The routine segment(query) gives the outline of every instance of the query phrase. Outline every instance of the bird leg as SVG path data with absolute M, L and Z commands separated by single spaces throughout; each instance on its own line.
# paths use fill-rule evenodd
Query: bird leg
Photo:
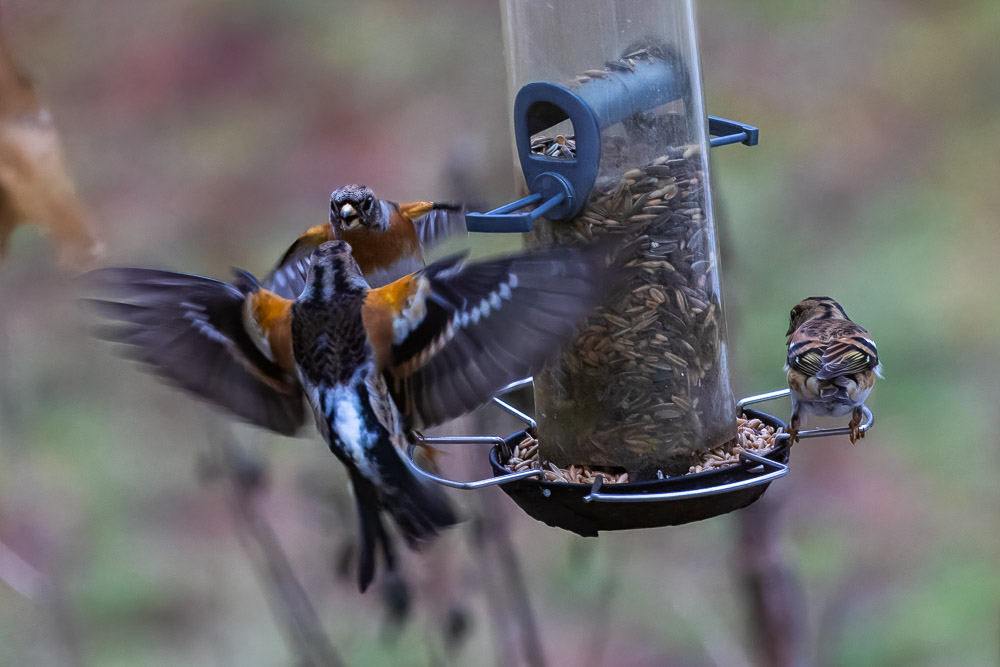
M 862 406 L 858 406 L 853 409 L 851 421 L 848 423 L 851 430 L 850 435 L 850 439 L 853 444 L 865 436 L 865 432 L 860 430 L 860 426 L 863 416 L 863 410 Z
M 798 406 L 795 406 L 792 413 L 788 432 L 789 434 L 789 446 L 794 445 L 799 439 L 798 435 L 800 424 L 800 419 L 798 410 Z

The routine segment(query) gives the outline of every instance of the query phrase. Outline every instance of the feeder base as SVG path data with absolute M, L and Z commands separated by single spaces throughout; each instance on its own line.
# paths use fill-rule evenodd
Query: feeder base
M 728 490 L 700 497 L 640 502 L 615 502 L 609 498 L 616 495 L 629 496 L 692 491 L 749 481 L 760 476 L 760 464 L 748 461 L 722 469 L 652 481 L 605 485 L 600 490 L 602 501 L 588 502 L 585 498 L 591 497 L 592 485 L 540 481 L 533 478 L 516 481 L 502 485 L 503 491 L 531 517 L 553 527 L 561 528 L 586 537 L 598 536 L 599 531 L 636 529 L 685 524 L 710 518 L 748 506 L 763 494 L 769 483 Z M 764 458 L 784 464 L 788 461 L 790 450 L 787 437 L 782 437 L 776 446 Z M 787 429 L 785 423 L 773 416 L 744 408 L 747 418 L 756 418 L 773 427 Z M 490 462 L 495 477 L 511 474 L 500 462 L 500 445 L 490 451 Z M 526 431 L 521 431 L 505 439 L 507 448 L 525 438 Z

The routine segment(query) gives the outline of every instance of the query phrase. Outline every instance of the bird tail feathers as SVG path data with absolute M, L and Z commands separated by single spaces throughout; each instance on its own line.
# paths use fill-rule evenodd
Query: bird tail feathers
M 359 577 L 359 589 L 364 592 L 373 580 L 376 568 L 377 552 L 380 547 L 387 568 L 392 571 L 395 566 L 395 552 L 381 516 L 382 509 L 389 513 L 408 546 L 415 549 L 434 537 L 444 528 L 457 523 L 458 519 L 451 504 L 442 490 L 417 478 L 401 459 L 394 449 L 389 462 L 380 462 L 384 481 L 378 487 L 355 468 L 351 467 L 351 475 L 356 497 L 361 538 Z
M 450 502 L 442 489 L 418 478 L 397 455 L 398 472 L 393 477 L 393 483 L 383 495 L 383 505 L 392 516 L 403 537 L 411 548 L 418 548 L 420 544 L 436 536 L 442 529 L 457 523 L 458 519 Z
M 378 550 L 380 546 L 388 569 L 392 571 L 395 567 L 395 552 L 380 515 L 378 493 L 374 485 L 360 474 L 355 468 L 351 468 L 351 475 L 357 506 L 360 537 L 360 558 L 358 574 L 359 591 L 364 592 L 374 579 Z

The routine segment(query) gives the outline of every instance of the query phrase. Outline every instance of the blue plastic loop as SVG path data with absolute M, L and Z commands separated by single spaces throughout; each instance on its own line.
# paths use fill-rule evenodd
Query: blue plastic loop
M 598 174 L 602 150 L 601 133 L 606 129 L 642 112 L 689 96 L 688 77 L 682 61 L 676 58 L 651 56 L 632 60 L 630 69 L 609 70 L 565 86 L 547 82 L 532 82 L 521 88 L 514 101 L 514 137 L 524 178 L 532 195 L 485 213 L 469 213 L 466 217 L 468 231 L 479 232 L 527 232 L 533 229 L 535 219 L 541 216 L 556 221 L 571 219 L 581 211 L 590 194 Z M 566 120 L 571 122 L 575 148 L 572 158 L 533 154 L 531 148 L 532 137 Z M 709 117 L 709 132 L 726 135 L 711 139 L 711 146 L 740 142 L 750 146 L 757 143 L 757 128 L 721 118 Z
M 568 182 L 557 174 L 543 173 L 532 184 L 533 194 L 484 214 L 473 213 L 467 214 L 466 225 L 469 232 L 527 232 L 532 230 L 534 221 L 537 217 L 544 216 L 556 218 L 562 208 L 573 203 L 573 191 Z M 544 200 L 531 211 L 522 211 L 527 207 L 535 205 Z
M 578 214 L 590 193 L 598 173 L 601 156 L 601 132 L 635 114 L 677 100 L 687 93 L 687 74 L 678 58 L 647 57 L 634 60 L 632 68 L 625 71 L 605 71 L 601 76 L 591 77 L 565 86 L 547 82 L 532 82 L 521 88 L 514 101 L 514 137 L 524 178 L 532 195 L 542 195 L 537 199 L 526 198 L 483 214 L 467 214 L 467 226 L 470 231 L 503 232 L 523 232 L 532 230 L 535 218 L 543 215 L 550 220 L 567 220 Z M 575 143 L 574 156 L 567 158 L 532 154 L 531 141 L 533 136 L 568 119 L 572 124 Z M 539 202 L 543 203 L 532 211 L 522 211 L 526 207 Z
M 711 147 L 716 147 L 739 143 L 749 146 L 757 145 L 759 132 L 757 127 L 724 118 L 709 116 L 709 134 L 713 136 L 710 140 Z

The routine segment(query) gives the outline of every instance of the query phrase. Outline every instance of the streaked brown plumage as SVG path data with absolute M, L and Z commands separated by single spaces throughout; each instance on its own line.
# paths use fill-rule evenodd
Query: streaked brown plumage
M 414 429 L 430 427 L 477 408 L 505 384 L 536 371 L 575 329 L 575 324 L 596 305 L 611 282 L 605 265 L 606 245 L 566 248 L 463 265 L 461 256 L 445 259 L 381 288 L 369 289 L 346 241 L 323 242 L 313 253 L 305 288 L 296 300 L 285 299 L 259 286 L 252 276 L 241 272 L 235 284 L 158 271 L 111 268 L 88 273 L 88 285 L 110 298 L 91 300 L 103 315 L 118 323 L 102 336 L 131 346 L 138 358 L 185 389 L 256 424 L 283 433 L 293 433 L 304 421 L 301 397 L 305 394 L 323 438 L 349 471 L 357 499 L 362 541 L 359 581 L 362 590 L 372 581 L 379 545 L 390 568 L 393 563 L 393 550 L 380 515 L 386 511 L 411 547 L 431 538 L 456 518 L 440 488 L 421 483 L 403 462 L 399 450 Z
M 834 416 L 852 415 L 850 423 L 852 444 L 865 435 L 859 428 L 863 415 L 862 409 L 877 377 L 881 377 L 881 367 L 876 346 L 866 330 L 850 320 L 843 308 L 834 300 L 828 297 L 808 297 L 791 310 L 787 342 L 788 348 L 785 368 L 791 393 L 793 409 L 790 422 L 791 443 L 796 441 L 798 432 L 805 422 L 805 413 Z
M 371 189 L 360 185 L 347 185 L 332 192 L 329 222 L 312 227 L 301 235 L 286 251 L 275 267 L 261 282 L 264 287 L 286 298 L 295 299 L 304 287 L 312 252 L 322 243 L 338 239 L 348 242 L 366 280 L 371 287 L 380 287 L 422 268 L 424 264 L 422 250 L 458 233 L 466 232 L 464 206 L 455 203 L 420 201 L 403 204 L 377 199 Z

